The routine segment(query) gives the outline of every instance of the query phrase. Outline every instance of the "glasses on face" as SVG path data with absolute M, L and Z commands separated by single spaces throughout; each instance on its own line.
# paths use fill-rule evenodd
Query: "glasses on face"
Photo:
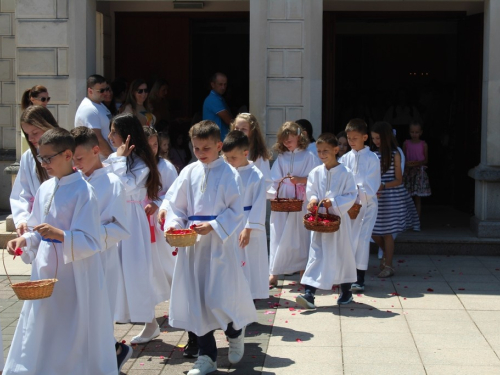
M 110 87 L 109 86 L 107 87 L 102 89 L 96 90 L 95 91 L 101 94 L 105 92 L 106 92 L 110 91 Z
M 63 150 L 51 156 L 45 157 L 43 157 L 39 155 L 37 155 L 37 158 L 40 163 L 50 164 L 52 159 L 56 156 L 64 152 L 66 150 Z
M 33 100 L 38 100 L 42 102 L 42 103 L 49 102 L 51 98 L 49 97 L 41 97 L 39 98 L 33 98 Z
M 149 89 L 138 89 L 137 92 L 138 94 L 149 93 Z

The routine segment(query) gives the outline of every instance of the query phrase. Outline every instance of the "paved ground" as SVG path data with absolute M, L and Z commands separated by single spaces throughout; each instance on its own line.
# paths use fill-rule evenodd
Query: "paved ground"
M 500 374 L 500 257 L 397 256 L 397 274 L 392 279 L 382 280 L 369 278 L 366 292 L 355 297 L 356 302 L 339 308 L 336 304 L 337 291 L 320 292 L 316 300 L 318 310 L 314 312 L 300 311 L 294 301 L 299 289 L 297 276 L 288 277 L 280 283 L 280 288 L 270 291 L 270 299 L 258 303 L 259 321 L 247 328 L 245 357 L 239 364 L 231 367 L 227 361 L 227 344 L 221 331 L 216 332 L 219 348 L 218 373 L 231 372 L 237 374 L 382 374 L 451 374 L 456 375 L 467 374 Z M 193 361 L 182 359 L 182 347 L 187 341 L 185 333 L 167 326 L 168 305 L 164 303 L 157 308 L 157 316 L 162 328 L 160 339 L 135 348 L 133 359 L 125 365 L 123 373 L 130 375 L 185 374 L 191 367 Z M 3 278 L 0 287 L 0 319 L 6 357 L 22 304 L 13 294 Z M 129 341 L 142 327 L 132 325 L 115 325 L 116 338 Z M 368 272 L 374 276 L 376 265 Z M 371 265 L 377 264 L 377 260 L 372 258 Z M 20 276 L 15 279 L 27 279 Z

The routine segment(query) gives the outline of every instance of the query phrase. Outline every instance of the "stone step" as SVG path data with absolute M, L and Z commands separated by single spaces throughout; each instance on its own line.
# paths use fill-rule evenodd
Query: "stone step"
M 10 227 L 9 229 L 14 229 L 14 230 L 8 230 L 7 227 L 7 218 L 2 218 L 0 221 L 0 249 L 5 249 L 6 245 L 6 243 L 12 239 L 16 238 L 17 236 L 16 232 L 15 232 L 15 228 Z
M 6 222 L 6 231 L 11 232 L 15 232 L 16 230 L 12 214 L 8 216 L 7 215 Z

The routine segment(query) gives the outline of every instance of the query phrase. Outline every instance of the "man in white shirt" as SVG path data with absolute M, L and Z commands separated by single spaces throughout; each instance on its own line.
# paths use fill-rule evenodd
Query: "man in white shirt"
M 108 141 L 109 127 L 112 116 L 110 112 L 103 103 L 105 92 L 111 90 L 105 78 L 96 74 L 90 76 L 87 80 L 87 97 L 84 98 L 77 110 L 75 117 L 75 127 L 84 126 L 93 129 L 98 139 L 102 159 L 106 159 L 114 150 Z

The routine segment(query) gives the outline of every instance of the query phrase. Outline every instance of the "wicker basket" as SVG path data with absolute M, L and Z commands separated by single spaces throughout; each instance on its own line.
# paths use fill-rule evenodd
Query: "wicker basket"
M 279 192 L 282 184 L 285 179 L 291 179 L 291 176 L 286 176 L 280 180 L 279 184 L 277 189 L 276 198 L 271 200 L 271 211 L 280 212 L 298 212 L 302 211 L 303 204 L 303 200 L 297 199 L 297 189 L 295 184 L 295 198 L 279 198 Z
M 350 218 L 350 219 L 355 220 L 359 214 L 362 205 L 357 203 L 354 203 L 352 207 L 347 212 Z
M 177 234 L 173 233 L 165 232 L 165 238 L 168 243 L 173 247 L 186 247 L 193 246 L 196 242 L 198 234 L 194 230 L 188 229 L 184 231 L 189 231 L 189 233 Z
M 9 280 L 9 284 L 17 296 L 21 300 L 32 300 L 43 299 L 47 298 L 51 296 L 54 288 L 55 283 L 59 280 L 57 280 L 58 260 L 57 253 L 56 251 L 56 268 L 55 277 L 52 279 L 44 279 L 33 281 L 29 281 L 17 283 L 13 284 L 7 271 L 5 265 L 4 256 L 5 258 L 5 251 L 4 249 L 2 259 L 3 263 L 6 274 Z M 53 242 L 54 250 L 56 250 Z
M 340 226 L 341 220 L 339 216 L 327 213 L 323 214 L 319 214 L 319 207 L 323 204 L 325 200 L 321 200 L 315 213 L 309 213 L 304 216 L 303 221 L 305 228 L 312 231 L 323 233 L 332 233 L 338 231 Z M 318 218 L 330 220 L 326 223 L 318 220 Z M 308 221 L 309 217 L 314 217 L 315 221 Z

